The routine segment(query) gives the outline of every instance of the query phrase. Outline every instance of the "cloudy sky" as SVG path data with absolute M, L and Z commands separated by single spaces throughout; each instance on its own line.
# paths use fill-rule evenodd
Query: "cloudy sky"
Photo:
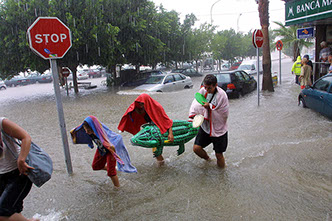
M 232 28 L 236 31 L 247 32 L 254 29 L 260 28 L 258 13 L 258 6 L 255 0 L 203 0 L 152 0 L 158 7 L 161 3 L 168 11 L 174 10 L 180 13 L 181 22 L 182 22 L 186 14 L 194 13 L 198 19 L 197 25 L 206 22 L 211 23 L 211 7 L 212 9 L 212 17 L 213 25 L 217 25 L 219 30 L 229 29 Z M 279 27 L 272 22 L 274 21 L 285 22 L 285 9 L 284 2 L 280 0 L 270 0 L 269 10 L 270 12 L 270 25 L 273 28 Z

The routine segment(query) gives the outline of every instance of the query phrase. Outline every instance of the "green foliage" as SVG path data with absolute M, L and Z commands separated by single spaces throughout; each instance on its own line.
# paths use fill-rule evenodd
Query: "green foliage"
M 197 28 L 193 28 L 197 19 L 194 14 L 188 14 L 181 25 L 179 14 L 175 11 L 166 11 L 162 5 L 156 6 L 151 0 L 84 0 L 80 1 L 74 0 L 4 0 L 0 6 L 0 46 L 2 50 L 0 57 L 0 77 L 5 78 L 30 68 L 42 72 L 49 68 L 49 61 L 43 59 L 33 53 L 29 46 L 26 33 L 29 26 L 39 17 L 57 17 L 71 29 L 72 41 L 72 47 L 64 57 L 57 61 L 59 65 L 69 67 L 73 70 L 78 64 L 86 64 L 90 65 L 97 64 L 111 68 L 118 64 L 130 63 L 137 66 L 142 65 L 149 65 L 154 66 L 158 63 L 168 64 L 183 61 L 199 60 L 212 52 L 216 58 L 233 61 L 237 57 L 254 55 L 251 40 L 251 33 L 246 34 L 236 33 L 233 29 L 214 33 L 216 27 L 206 23 Z
M 291 26 L 287 27 L 280 22 L 273 22 L 278 25 L 280 25 L 278 29 L 273 30 L 273 34 L 272 35 L 274 39 L 278 36 L 282 38 L 281 39 L 286 50 L 284 52 L 288 53 L 289 56 L 293 56 L 293 57 L 294 62 L 299 54 L 300 56 L 302 48 L 304 47 L 308 47 L 312 45 L 313 43 L 308 40 L 304 39 L 298 39 L 297 36 L 297 32 L 298 26 Z M 271 48 L 274 50 L 276 47 L 276 42 L 274 42 Z

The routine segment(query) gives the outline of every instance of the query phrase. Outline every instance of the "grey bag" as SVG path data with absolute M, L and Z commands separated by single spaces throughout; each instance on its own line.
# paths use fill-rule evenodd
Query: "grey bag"
M 35 143 L 31 142 L 30 150 L 28 155 L 26 159 L 26 163 L 30 166 L 34 168 L 34 169 L 28 171 L 28 178 L 38 187 L 40 187 L 46 182 L 50 179 L 53 171 L 53 165 L 52 160 L 48 154 L 41 148 L 37 145 Z M 18 157 L 17 153 L 12 150 L 9 145 L 8 146 L 5 139 L 3 139 L 3 141 L 14 157 L 16 160 Z M 10 139 L 18 145 L 20 146 L 22 145 L 2 130 L 2 132 L 4 136 Z

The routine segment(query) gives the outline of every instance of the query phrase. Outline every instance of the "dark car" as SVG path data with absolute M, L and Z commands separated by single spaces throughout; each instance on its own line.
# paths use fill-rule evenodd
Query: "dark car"
M 190 77 L 198 77 L 203 75 L 195 70 L 196 69 L 190 68 L 184 68 L 182 69 L 174 69 L 173 68 L 172 73 L 180 73 Z
M 312 86 L 308 86 L 300 92 L 299 96 L 298 97 L 299 104 L 303 107 L 307 107 L 316 111 L 329 118 L 330 119 L 332 119 L 332 74 L 327 74 L 316 81 Z
M 31 84 L 31 80 L 19 75 L 17 75 L 13 77 L 5 80 L 4 83 L 5 81 L 6 86 L 10 86 L 9 87 L 21 85 L 21 86 Z
M 244 95 L 253 91 L 257 88 L 257 83 L 253 76 L 249 76 L 246 72 L 239 70 L 234 70 L 232 71 L 227 71 L 215 73 L 211 73 L 216 76 L 218 86 L 222 88 L 227 94 L 229 98 L 239 98 L 240 95 Z M 203 82 L 202 85 L 203 87 Z

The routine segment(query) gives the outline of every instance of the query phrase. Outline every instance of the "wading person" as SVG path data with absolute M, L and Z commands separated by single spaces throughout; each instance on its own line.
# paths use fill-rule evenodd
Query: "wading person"
M 97 118 L 93 116 L 88 116 L 81 125 L 70 131 L 74 144 L 88 144 L 92 148 L 94 147 L 93 143 L 97 146 L 92 165 L 93 170 L 106 170 L 108 175 L 111 179 L 115 187 L 119 187 L 120 185 L 116 169 L 116 165 L 118 166 L 118 170 L 123 172 L 132 173 L 137 172 L 136 168 L 131 165 L 129 155 L 123 143 L 122 136 L 112 131 L 105 125 L 100 122 Z
M 312 71 L 311 67 L 307 64 L 308 62 L 307 58 L 303 58 L 302 60 L 302 64 L 300 78 L 299 77 L 301 88 L 302 89 L 303 89 L 307 86 L 311 86 L 312 84 L 311 79 L 311 75 Z
M 137 97 L 135 101 L 131 104 L 123 116 L 119 124 L 118 128 L 121 132 L 126 131 L 134 135 L 140 131 L 140 128 L 143 124 L 152 122 L 159 128 L 161 133 L 163 134 L 168 131 L 169 135 L 168 136 L 168 140 L 173 143 L 174 139 L 172 128 L 173 122 L 166 114 L 163 107 L 157 101 L 152 98 L 147 94 L 143 93 Z M 159 165 L 164 165 L 164 160 L 162 154 L 155 156 Z
M 301 73 L 301 56 L 298 56 L 296 61 L 293 63 L 291 71 L 293 75 L 294 73 L 295 75 L 295 82 L 296 84 L 300 84 L 299 79 L 299 77 Z
M 30 150 L 31 138 L 25 130 L 13 122 L 1 116 L 0 121 L 0 185 L 0 221 L 9 220 L 19 221 L 32 220 L 39 220 L 37 219 L 26 219 L 21 213 L 23 209 L 23 201 L 30 191 L 33 184 L 27 176 L 30 169 L 34 169 L 25 162 L 27 156 Z M 7 134 L 13 138 L 21 141 L 21 148 L 2 135 L 2 129 Z M 17 160 L 15 159 L 8 148 L 17 153 L 18 155 Z M 4 139 L 6 142 L 9 146 L 4 144 Z
M 204 121 L 200 127 L 194 143 L 193 150 L 198 156 L 208 161 L 212 160 L 204 149 L 204 148 L 212 143 L 216 155 L 217 161 L 217 165 L 221 168 L 225 168 L 225 160 L 223 154 L 226 151 L 228 143 L 228 131 L 227 122 L 229 111 L 229 104 L 227 95 L 225 91 L 221 88 L 217 86 L 217 80 L 215 76 L 211 74 L 205 76 L 203 82 L 204 86 L 198 92 L 205 97 L 207 101 L 202 105 L 195 100 L 193 101 L 190 109 L 189 118 L 193 118 L 195 115 L 200 114 L 204 116 Z

